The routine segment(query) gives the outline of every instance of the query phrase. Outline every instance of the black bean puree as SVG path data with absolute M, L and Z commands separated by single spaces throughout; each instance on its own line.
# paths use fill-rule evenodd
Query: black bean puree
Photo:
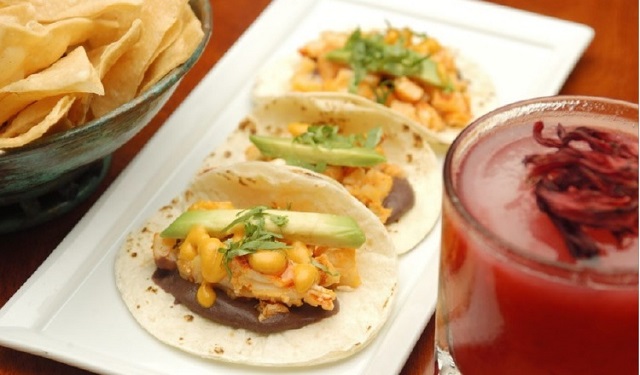
M 392 210 L 390 215 L 385 224 L 390 224 L 396 222 L 408 211 L 415 205 L 415 199 L 414 192 L 410 184 L 407 179 L 403 178 L 394 177 L 393 180 L 392 188 L 388 196 L 383 200 L 383 206 Z
M 193 283 L 181 278 L 176 270 L 172 271 L 156 269 L 152 277 L 153 281 L 166 292 L 174 296 L 176 303 L 183 305 L 196 314 L 217 323 L 236 328 L 241 328 L 256 332 L 265 334 L 300 328 L 336 314 L 339 310 L 338 300 L 334 300 L 334 309 L 328 312 L 319 307 L 315 307 L 305 304 L 299 307 L 289 307 L 290 312 L 286 314 L 277 314 L 261 322 L 257 319 L 259 314 L 256 308 L 258 303 L 255 299 L 243 298 L 231 298 L 223 290 L 216 290 L 216 301 L 210 308 L 201 307 L 196 298 L 196 294 L 199 284 Z

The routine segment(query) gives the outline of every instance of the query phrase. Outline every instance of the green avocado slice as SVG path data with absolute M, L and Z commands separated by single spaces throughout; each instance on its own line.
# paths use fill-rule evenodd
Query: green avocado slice
M 291 138 L 286 138 L 267 136 L 256 136 L 250 136 L 251 142 L 260 150 L 262 154 L 269 157 L 280 158 L 290 161 L 300 162 L 312 164 L 323 164 L 340 166 L 359 167 L 371 167 L 386 161 L 386 157 L 375 150 L 371 148 L 356 147 L 346 148 L 330 148 L 317 145 L 310 145 L 297 143 L 293 142 Z
M 288 218 L 285 225 L 277 225 L 269 220 L 264 220 L 265 229 L 275 233 L 280 233 L 285 238 L 291 240 L 299 240 L 307 244 L 335 247 L 343 247 L 358 248 L 366 241 L 365 234 L 354 219 L 349 216 L 345 216 L 323 213 L 302 212 L 270 209 L 263 212 L 267 215 L 276 215 Z M 192 227 L 196 225 L 203 225 L 211 236 L 221 238 L 230 234 L 229 225 L 245 210 L 231 209 L 218 209 L 214 210 L 193 210 L 184 212 L 160 233 L 161 237 L 170 238 L 184 239 Z

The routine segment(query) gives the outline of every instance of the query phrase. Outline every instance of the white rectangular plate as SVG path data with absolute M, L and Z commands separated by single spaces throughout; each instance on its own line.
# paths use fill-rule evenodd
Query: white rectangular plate
M 137 374 L 216 373 L 230 374 L 257 371 L 269 373 L 398 373 L 434 311 L 437 291 L 437 271 L 440 230 L 439 224 L 417 248 L 401 257 L 399 287 L 395 306 L 388 323 L 373 343 L 351 358 L 334 364 L 304 369 L 268 369 L 228 365 L 199 359 L 159 343 L 138 326 L 121 301 L 115 286 L 113 270 L 114 256 L 128 232 L 140 226 L 147 217 L 184 189 L 205 156 L 214 149 L 251 109 L 250 91 L 259 68 L 270 60 L 294 53 L 297 47 L 328 29 L 385 27 L 386 22 L 427 32 L 443 43 L 457 48 L 484 68 L 494 81 L 500 105 L 531 97 L 556 94 L 593 36 L 593 30 L 586 26 L 475 1 L 464 0 L 430 1 L 275 0 L 209 73 L 88 213 L 25 284 L 0 311 L 0 344 L 98 372 Z

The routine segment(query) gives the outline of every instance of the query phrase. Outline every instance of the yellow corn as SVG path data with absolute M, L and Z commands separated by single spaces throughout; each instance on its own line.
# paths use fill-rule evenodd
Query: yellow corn
M 319 276 L 319 272 L 316 267 L 309 263 L 303 264 L 296 264 L 294 267 L 294 277 L 293 279 L 296 290 L 300 293 L 304 293 L 310 289 L 317 281 Z
M 190 229 L 184 242 L 186 243 L 190 243 L 195 246 L 196 246 L 202 239 L 210 237 L 209 236 L 204 226 L 200 225 L 195 225 L 197 226 L 194 226 Z
M 307 123 L 297 122 L 293 122 L 288 124 L 287 128 L 290 134 L 295 137 L 304 133 L 307 131 L 309 124 Z
M 231 237 L 232 242 L 236 242 L 241 241 L 244 236 L 244 226 L 242 225 L 237 225 L 232 228 L 228 231 L 232 234 L 232 239 Z
M 256 271 L 268 275 L 279 275 L 284 271 L 288 264 L 286 256 L 284 252 L 277 250 L 257 250 L 256 252 L 249 255 L 248 256 L 249 265 Z
M 391 28 L 389 29 L 388 29 L 384 37 L 384 43 L 389 44 L 395 44 L 397 40 L 398 40 L 400 36 L 400 32 L 396 29 Z
M 204 201 L 199 201 L 191 205 L 187 210 L 204 210 L 225 209 L 232 209 L 234 208 L 232 203 L 228 201 L 214 201 L 202 200 Z
M 203 226 L 195 226 L 191 228 L 185 239 L 179 248 L 178 259 L 185 261 L 189 261 L 193 259 L 198 255 L 198 251 L 197 246 L 201 239 L 209 236 Z
M 179 248 L 177 265 L 181 276 L 190 281 L 206 281 L 212 283 L 218 282 L 224 277 L 225 273 L 222 263 L 223 256 L 218 252 L 221 242 L 219 239 L 210 237 L 203 226 L 194 226 L 189 232 Z
M 440 51 L 442 47 L 438 42 L 438 41 L 432 38 L 425 38 L 418 43 L 413 45 L 412 49 L 421 54 L 428 56 L 432 55 Z
M 202 306 L 206 308 L 211 307 L 215 303 L 216 297 L 215 291 L 211 285 L 205 282 L 202 282 L 198 289 L 196 296 L 198 303 Z
M 291 246 L 291 247 L 286 249 L 285 251 L 288 259 L 296 263 L 302 264 L 310 262 L 311 251 L 303 242 L 299 241 L 294 241 Z
M 303 92 L 322 91 L 322 85 L 319 79 L 315 79 L 304 77 L 295 76 L 292 80 L 291 85 L 293 91 Z
M 226 272 L 223 266 L 223 255 L 218 250 L 222 244 L 220 240 L 216 238 L 209 238 L 199 243 L 199 251 L 201 263 L 201 271 L 203 280 L 209 283 L 216 283 L 223 279 L 226 274 Z
M 195 245 L 190 242 L 185 241 L 181 244 L 179 248 L 178 259 L 181 260 L 186 261 L 190 261 L 196 257 L 197 255 L 197 249 Z
M 261 152 L 261 151 L 253 144 L 246 148 L 244 153 L 247 160 L 262 160 L 263 156 Z

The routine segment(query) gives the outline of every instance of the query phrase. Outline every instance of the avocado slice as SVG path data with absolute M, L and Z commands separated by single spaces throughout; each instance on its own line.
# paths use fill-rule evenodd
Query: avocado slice
M 278 226 L 269 220 L 265 220 L 265 229 L 276 233 L 280 233 L 286 238 L 292 240 L 299 240 L 305 243 L 323 246 L 357 248 L 365 242 L 365 234 L 354 219 L 350 217 L 324 213 L 303 212 L 280 210 L 265 210 L 264 214 L 287 216 L 288 222 L 283 226 Z M 206 228 L 209 235 L 220 238 L 229 234 L 229 230 L 225 231 L 228 225 L 234 221 L 243 210 L 231 209 L 218 209 L 214 210 L 193 210 L 184 212 L 161 233 L 161 237 L 182 239 L 186 237 L 190 229 L 195 225 L 202 225 Z
M 293 161 L 314 164 L 324 163 L 328 165 L 359 167 L 368 167 L 376 165 L 386 161 L 386 157 L 375 150 L 371 148 L 356 147 L 346 148 L 330 148 L 317 145 L 310 145 L 297 143 L 293 142 L 291 138 L 287 138 L 267 136 L 257 136 L 253 135 L 249 137 L 252 143 L 266 156 L 280 158 Z

